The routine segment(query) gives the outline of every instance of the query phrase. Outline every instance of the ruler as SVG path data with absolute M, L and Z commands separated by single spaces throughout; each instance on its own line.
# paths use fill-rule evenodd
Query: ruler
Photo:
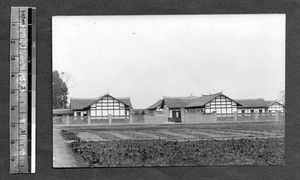
M 33 7 L 11 7 L 10 42 L 10 174 L 19 173 L 35 173 L 35 139 L 36 141 L 35 132 L 36 124 L 35 115 L 36 107 L 35 109 L 36 99 L 36 9 Z

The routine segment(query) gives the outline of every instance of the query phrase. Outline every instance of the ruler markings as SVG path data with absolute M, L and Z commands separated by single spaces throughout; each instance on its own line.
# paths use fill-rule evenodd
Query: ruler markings
M 10 62 L 11 66 L 10 68 L 11 74 L 10 81 L 11 79 L 10 88 L 10 128 L 10 173 L 35 173 L 35 124 L 33 130 L 32 122 L 35 122 L 35 115 L 32 110 L 32 104 L 35 104 L 35 93 L 32 95 L 32 89 L 35 89 L 35 78 L 32 77 L 32 73 L 36 69 L 32 65 L 37 58 L 32 59 L 32 54 L 36 53 L 35 45 L 36 27 L 31 25 L 35 22 L 35 8 L 21 7 L 11 7 L 11 21 L 10 44 Z

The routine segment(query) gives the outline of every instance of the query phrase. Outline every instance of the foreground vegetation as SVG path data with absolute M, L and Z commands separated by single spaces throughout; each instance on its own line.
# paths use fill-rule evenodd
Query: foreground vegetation
M 81 157 L 88 162 L 90 167 L 117 167 L 140 166 L 189 166 L 212 165 L 284 165 L 284 138 L 259 138 L 237 139 L 231 138 L 233 139 L 216 139 L 204 140 L 182 141 L 177 140 L 173 141 L 159 139 L 153 140 L 124 140 L 101 142 L 85 141 L 77 140 L 69 144 L 71 149 L 76 155 Z M 75 134 L 69 134 L 71 138 Z

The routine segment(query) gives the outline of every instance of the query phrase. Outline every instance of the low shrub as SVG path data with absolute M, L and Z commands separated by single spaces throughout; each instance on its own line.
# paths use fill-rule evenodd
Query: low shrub
M 79 140 L 78 136 L 77 138 L 77 133 L 69 131 L 63 130 L 62 131 L 62 136 L 67 140 Z

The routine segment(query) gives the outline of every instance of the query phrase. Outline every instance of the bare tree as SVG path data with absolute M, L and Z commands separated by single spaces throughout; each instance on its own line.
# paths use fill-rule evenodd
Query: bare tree
M 279 102 L 283 104 L 285 104 L 285 92 L 283 89 L 281 92 L 280 90 L 278 101 Z
M 62 79 L 66 84 L 69 89 L 75 87 L 75 83 L 74 82 L 71 74 L 65 72 L 61 72 L 60 75 L 60 76 Z

